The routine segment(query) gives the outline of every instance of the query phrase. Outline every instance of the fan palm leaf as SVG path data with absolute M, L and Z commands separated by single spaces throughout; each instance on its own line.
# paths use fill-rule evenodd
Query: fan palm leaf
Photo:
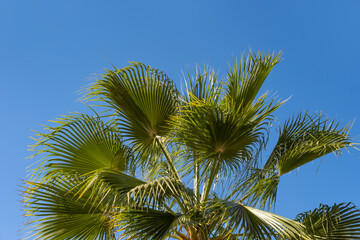
M 131 144 L 133 148 L 143 156 L 142 163 L 147 163 L 146 159 L 154 154 L 158 155 L 162 152 L 159 148 L 156 140 L 156 136 L 167 137 L 170 132 L 168 122 L 172 116 L 176 114 L 178 102 L 177 91 L 174 84 L 163 72 L 140 63 L 132 63 L 130 66 L 112 71 L 108 70 L 106 75 L 90 87 L 88 97 L 103 101 L 120 116 L 117 122 L 121 129 L 123 135 Z
M 280 176 L 298 167 L 332 152 L 336 154 L 341 154 L 341 149 L 351 147 L 353 143 L 352 139 L 348 135 L 349 125 L 339 129 L 339 123 L 332 121 L 320 114 L 316 115 L 310 115 L 305 113 L 286 121 L 279 133 L 279 139 L 271 154 L 263 168 L 258 168 L 252 169 L 239 181 L 234 184 L 234 188 L 228 198 L 233 197 L 241 197 L 242 200 L 253 206 L 257 206 L 263 208 L 273 206 L 276 200 L 277 188 L 280 180 Z
M 171 234 L 177 218 L 178 216 L 171 213 L 147 208 L 142 210 L 138 209 L 137 210 L 129 209 L 130 210 L 125 209 L 115 217 L 115 225 L 120 227 L 120 231 L 122 231 L 122 237 L 127 237 L 127 239 L 138 239 L 145 240 L 149 239 L 160 240 L 166 237 Z
M 266 164 L 265 168 L 271 165 L 276 165 L 279 171 L 279 174 L 282 175 L 297 168 L 298 167 L 332 152 L 336 154 L 341 154 L 341 149 L 351 147 L 353 143 L 352 139 L 348 135 L 349 125 L 339 129 L 339 124 L 333 120 L 332 121 L 320 114 L 312 115 L 306 114 L 301 114 L 287 121 L 281 129 L 279 139 Z
M 240 60 L 239 65 L 235 60 L 232 68 L 231 66 L 227 76 L 227 82 L 226 99 L 228 104 L 228 108 L 236 109 L 247 106 L 250 104 L 252 104 L 260 89 L 266 79 L 268 75 L 276 64 L 279 63 L 282 53 L 274 54 L 258 52 L 257 54 L 250 52 L 248 56 L 243 55 Z
M 99 117 L 91 117 L 87 115 L 76 115 L 71 118 L 61 119 L 55 122 L 61 123 L 59 126 L 50 128 L 50 133 L 46 134 L 40 134 L 40 138 L 34 148 L 40 149 L 39 152 L 46 154 L 45 163 L 45 170 L 47 174 L 59 171 L 76 173 L 82 175 L 98 170 L 107 169 L 115 170 L 121 172 L 129 170 L 128 166 L 133 162 L 134 155 L 129 147 L 125 146 L 119 133 L 110 124 L 104 123 Z
M 94 198 L 91 202 L 84 198 L 77 200 L 75 193 L 79 179 L 76 177 L 62 176 L 64 177 L 57 177 L 50 181 L 46 184 L 42 183 L 34 183 L 28 182 L 28 187 L 24 193 L 25 197 L 24 202 L 27 211 L 25 215 L 33 219 L 28 223 L 33 229 L 31 237 L 34 239 L 100 239 L 106 240 L 115 238 L 113 225 L 109 224 L 111 220 L 111 215 L 105 213 L 103 207 L 98 198 Z
M 242 234 L 247 237 L 244 239 L 270 239 L 275 236 L 280 236 L 286 239 L 307 239 L 304 226 L 297 222 L 277 215 L 272 213 L 260 210 L 243 205 L 241 202 L 235 201 L 227 201 L 219 199 L 214 199 L 215 203 L 210 202 L 208 210 L 213 217 L 210 221 L 218 222 L 223 228 L 227 234 Z
M 327 205 L 320 205 L 320 207 L 313 210 L 302 213 L 297 216 L 294 220 L 301 222 L 306 228 L 307 232 L 311 234 L 312 239 L 325 239 L 329 240 L 342 239 L 344 240 L 349 239 L 360 239 L 360 211 L 351 203 L 341 203 L 339 204 L 335 204 L 331 207 Z

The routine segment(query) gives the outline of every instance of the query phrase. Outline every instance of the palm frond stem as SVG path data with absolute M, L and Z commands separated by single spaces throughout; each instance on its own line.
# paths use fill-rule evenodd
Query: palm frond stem
M 162 140 L 161 136 L 156 136 L 156 140 L 164 154 L 168 164 L 169 164 L 171 170 L 173 175 L 177 180 L 181 181 L 181 179 L 178 173 L 171 157 L 168 151 L 167 150 L 165 145 L 163 141 Z
M 220 162 L 217 158 L 214 162 L 212 167 L 210 171 L 209 177 L 208 177 L 206 185 L 202 195 L 201 202 L 203 202 L 207 199 L 211 189 L 212 185 L 217 174 L 220 166 Z
M 197 159 L 196 152 L 193 153 L 194 169 L 194 191 L 197 201 L 198 203 L 200 199 L 200 180 L 199 163 L 198 164 Z

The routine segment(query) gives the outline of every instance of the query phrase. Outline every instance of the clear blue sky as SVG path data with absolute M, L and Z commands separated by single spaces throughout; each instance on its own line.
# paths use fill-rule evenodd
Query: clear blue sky
M 269 77 L 263 89 L 270 89 L 283 99 L 293 97 L 278 113 L 279 122 L 303 110 L 321 111 L 346 123 L 360 117 L 360 4 L 360 0 L 332 1 L 275 1 L 261 0 L 245 1 L 46 1 L 32 1 L 2 0 L 0 4 L 0 72 L 1 84 L 0 91 L 1 113 L 1 188 L 0 239 L 8 240 L 22 238 L 23 234 L 20 229 L 24 228 L 19 194 L 21 181 L 26 175 L 25 168 L 32 162 L 23 158 L 31 154 L 25 150 L 32 141 L 29 137 L 32 133 L 30 129 L 38 130 L 49 120 L 72 111 L 81 111 L 85 109 L 79 101 L 76 91 L 91 82 L 94 73 L 100 74 L 110 67 L 109 60 L 118 67 L 125 66 L 128 61 L 139 61 L 164 70 L 180 87 L 181 73 L 188 66 L 205 63 L 214 67 L 220 74 L 224 74 L 228 62 L 250 49 L 256 50 L 284 51 L 283 62 L 276 67 Z M 298 213 L 318 206 L 318 204 L 351 201 L 360 206 L 360 173 L 360 152 L 352 151 L 339 158 L 329 155 L 283 177 L 280 184 L 276 213 L 292 218 Z M 358 119 L 353 126 L 352 135 L 360 139 L 360 123 Z

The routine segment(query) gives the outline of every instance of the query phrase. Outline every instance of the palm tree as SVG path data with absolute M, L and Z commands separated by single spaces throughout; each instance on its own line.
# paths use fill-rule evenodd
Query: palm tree
M 197 68 L 194 74 L 188 72 L 185 92 L 180 92 L 164 72 L 138 62 L 121 69 L 109 70 L 97 81 L 88 87 L 84 98 L 103 110 L 91 116 L 84 114 L 74 114 L 54 120 L 56 126 L 47 127 L 47 133 L 37 133 L 36 142 L 33 147 L 37 161 L 31 175 L 24 186 L 24 202 L 30 230 L 30 237 L 36 239 L 162 239 L 196 240 L 209 239 L 215 240 L 230 239 L 360 239 L 360 211 L 350 203 L 342 203 L 331 206 L 322 205 L 317 209 L 298 215 L 294 221 L 272 213 L 281 176 L 305 164 L 330 153 L 340 155 L 342 150 L 355 146 L 352 139 L 348 136 L 349 124 L 341 128 L 338 123 L 320 114 L 301 113 L 287 120 L 280 128 L 277 142 L 267 160 L 262 162 L 261 154 L 267 145 L 268 134 L 274 120 L 273 114 L 284 102 L 275 99 L 267 93 L 258 96 L 259 90 L 272 69 L 280 60 L 282 54 L 256 53 L 251 52 L 232 65 L 225 78 L 220 81 L 214 71 L 207 67 L 203 69 Z

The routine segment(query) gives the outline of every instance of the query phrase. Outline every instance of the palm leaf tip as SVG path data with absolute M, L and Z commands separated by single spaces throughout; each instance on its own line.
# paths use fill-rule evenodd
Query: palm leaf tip
M 226 95 L 232 108 L 238 108 L 241 106 L 245 106 L 252 102 L 255 98 L 268 75 L 273 68 L 280 60 L 282 52 L 275 54 L 258 52 L 257 54 L 252 52 L 247 56 L 243 56 L 240 60 L 239 65 L 236 60 L 233 67 L 228 73 L 227 91 Z

